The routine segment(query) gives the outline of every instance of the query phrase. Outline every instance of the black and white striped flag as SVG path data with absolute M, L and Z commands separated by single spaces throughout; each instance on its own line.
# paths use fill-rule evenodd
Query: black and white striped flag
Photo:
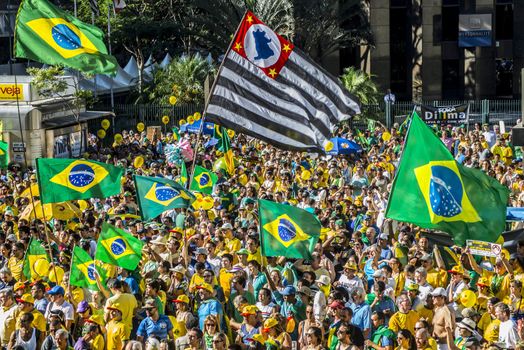
M 226 127 L 260 139 L 285 150 L 310 151 L 323 151 L 324 146 L 332 136 L 335 125 L 360 112 L 359 102 L 333 77 L 292 44 L 274 32 L 251 13 L 247 12 L 236 34 L 230 50 L 226 55 L 218 75 L 206 109 L 206 120 L 214 122 Z

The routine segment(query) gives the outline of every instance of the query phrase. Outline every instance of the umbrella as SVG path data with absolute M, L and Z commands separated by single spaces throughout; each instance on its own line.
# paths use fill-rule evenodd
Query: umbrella
M 67 220 L 81 216 L 82 212 L 77 206 L 69 202 L 63 202 L 59 203 L 50 203 L 44 204 L 45 219 L 49 220 L 53 218 L 60 220 Z M 20 219 L 24 219 L 29 221 L 35 218 L 35 217 L 41 219 L 43 218 L 42 206 L 40 201 L 35 201 L 33 207 L 33 203 L 30 203 L 23 211 L 20 215 Z
M 191 124 L 188 123 L 181 125 L 180 129 L 182 132 L 197 133 L 199 132 L 201 127 L 202 119 L 198 119 L 200 120 L 194 122 Z M 203 134 L 208 135 L 213 135 L 214 127 L 214 123 L 208 122 L 204 122 Z
M 32 185 L 23 191 L 20 196 L 23 197 L 27 198 L 31 198 L 31 195 L 35 197 L 38 197 L 39 195 L 39 189 L 38 184 L 32 184 Z
M 354 154 L 362 150 L 362 149 L 359 145 L 352 141 L 343 138 L 337 137 L 330 139 L 330 141 L 333 145 L 333 146 L 328 152 L 327 150 L 327 154 L 331 155 L 346 154 Z

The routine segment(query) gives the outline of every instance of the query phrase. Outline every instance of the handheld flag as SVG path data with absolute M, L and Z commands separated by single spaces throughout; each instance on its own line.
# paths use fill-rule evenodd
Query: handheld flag
M 182 161 L 180 171 L 180 175 L 178 179 L 178 181 L 185 189 L 187 184 L 188 178 L 187 169 L 184 161 Z
M 207 194 L 212 194 L 212 190 L 214 185 L 218 179 L 216 174 L 209 170 L 200 166 L 196 166 L 194 172 L 193 179 L 190 186 L 190 190 L 200 192 Z
M 92 259 L 88 253 L 81 248 L 75 246 L 73 250 L 73 254 L 71 266 L 70 281 L 71 285 L 89 289 L 92 290 L 99 290 L 95 275 L 99 274 L 101 283 L 105 283 L 106 275 L 106 271 Z
M 40 279 L 43 277 L 38 274 L 35 269 L 35 262 L 40 259 L 43 259 L 49 262 L 49 258 L 47 253 L 41 242 L 37 239 L 31 238 L 25 255 L 23 267 L 23 273 L 26 278 L 34 280 Z
M 316 216 L 302 209 L 293 206 L 280 204 L 266 200 L 258 200 L 259 207 L 260 229 L 261 253 L 265 256 L 283 256 L 291 258 L 299 258 L 310 259 L 315 245 L 320 237 L 321 224 Z
M 162 213 L 167 210 L 175 208 L 186 208 L 195 200 L 195 196 L 180 185 L 174 181 L 162 178 L 154 177 L 148 177 L 135 175 L 134 179 L 137 196 L 141 214 L 143 220 L 150 220 L 155 218 Z
M 36 160 L 38 183 L 40 188 L 41 202 L 46 203 L 64 202 L 70 200 L 97 198 L 104 198 L 121 193 L 121 178 L 124 173 L 124 169 L 103 163 L 89 160 L 61 159 L 40 158 Z
M 107 223 L 102 223 L 102 231 L 99 238 L 95 258 L 97 260 L 125 268 L 129 270 L 135 270 L 139 263 L 142 257 L 142 251 L 144 244 L 142 241 L 125 231 L 118 228 Z
M 223 157 L 225 165 L 226 170 L 229 175 L 233 175 L 235 172 L 233 152 L 231 148 L 231 142 L 226 128 L 220 127 L 220 137 L 219 141 L 217 145 L 217 149 L 224 153 Z
M 7 142 L 1 141 L 0 142 L 0 169 L 4 169 L 7 168 L 9 161 L 9 145 Z
M 398 171 L 395 177 L 386 212 L 386 217 L 400 221 L 413 223 L 424 228 L 440 230 L 449 233 L 457 244 L 462 245 L 466 239 L 473 239 L 494 242 L 504 229 L 505 225 L 506 207 L 509 195 L 508 190 L 497 181 L 478 170 L 465 167 L 457 163 L 446 147 L 426 124 L 415 113 L 412 118 Z
M 88 73 L 95 73 L 116 75 L 118 64 L 115 58 L 109 54 L 105 46 L 103 32 L 97 27 L 81 22 L 73 16 L 62 10 L 46 0 L 23 0 L 18 11 L 15 33 L 15 56 L 21 58 L 25 58 L 52 65 L 62 65 Z
M 205 112 L 206 120 L 265 141 L 278 147 L 287 150 L 323 152 L 323 146 L 331 138 L 335 125 L 360 112 L 359 101 L 347 91 L 337 78 L 332 76 L 290 42 L 277 34 L 262 22 L 252 13 L 247 11 L 231 44 L 231 49 L 227 52 L 214 86 Z
M 175 141 L 179 141 L 180 139 L 180 135 L 178 127 L 174 126 L 172 129 L 173 136 L 173 140 Z

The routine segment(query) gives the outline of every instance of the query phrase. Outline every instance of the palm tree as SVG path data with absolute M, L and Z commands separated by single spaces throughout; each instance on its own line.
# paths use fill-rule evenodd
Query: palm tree
M 353 67 L 349 67 L 344 69 L 344 74 L 340 77 L 341 81 L 348 91 L 358 98 L 363 105 L 374 105 L 378 104 L 380 95 L 377 87 L 375 83 L 372 79 L 372 75 L 366 73 Z

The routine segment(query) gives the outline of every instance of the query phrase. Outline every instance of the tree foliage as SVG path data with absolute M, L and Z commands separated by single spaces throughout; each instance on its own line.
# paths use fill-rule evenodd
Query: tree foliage
M 362 104 L 371 105 L 378 104 L 380 96 L 378 88 L 376 84 L 372 79 L 372 75 L 366 73 L 353 67 L 344 68 L 344 72 L 340 78 L 343 84 L 347 90 L 359 99 Z

